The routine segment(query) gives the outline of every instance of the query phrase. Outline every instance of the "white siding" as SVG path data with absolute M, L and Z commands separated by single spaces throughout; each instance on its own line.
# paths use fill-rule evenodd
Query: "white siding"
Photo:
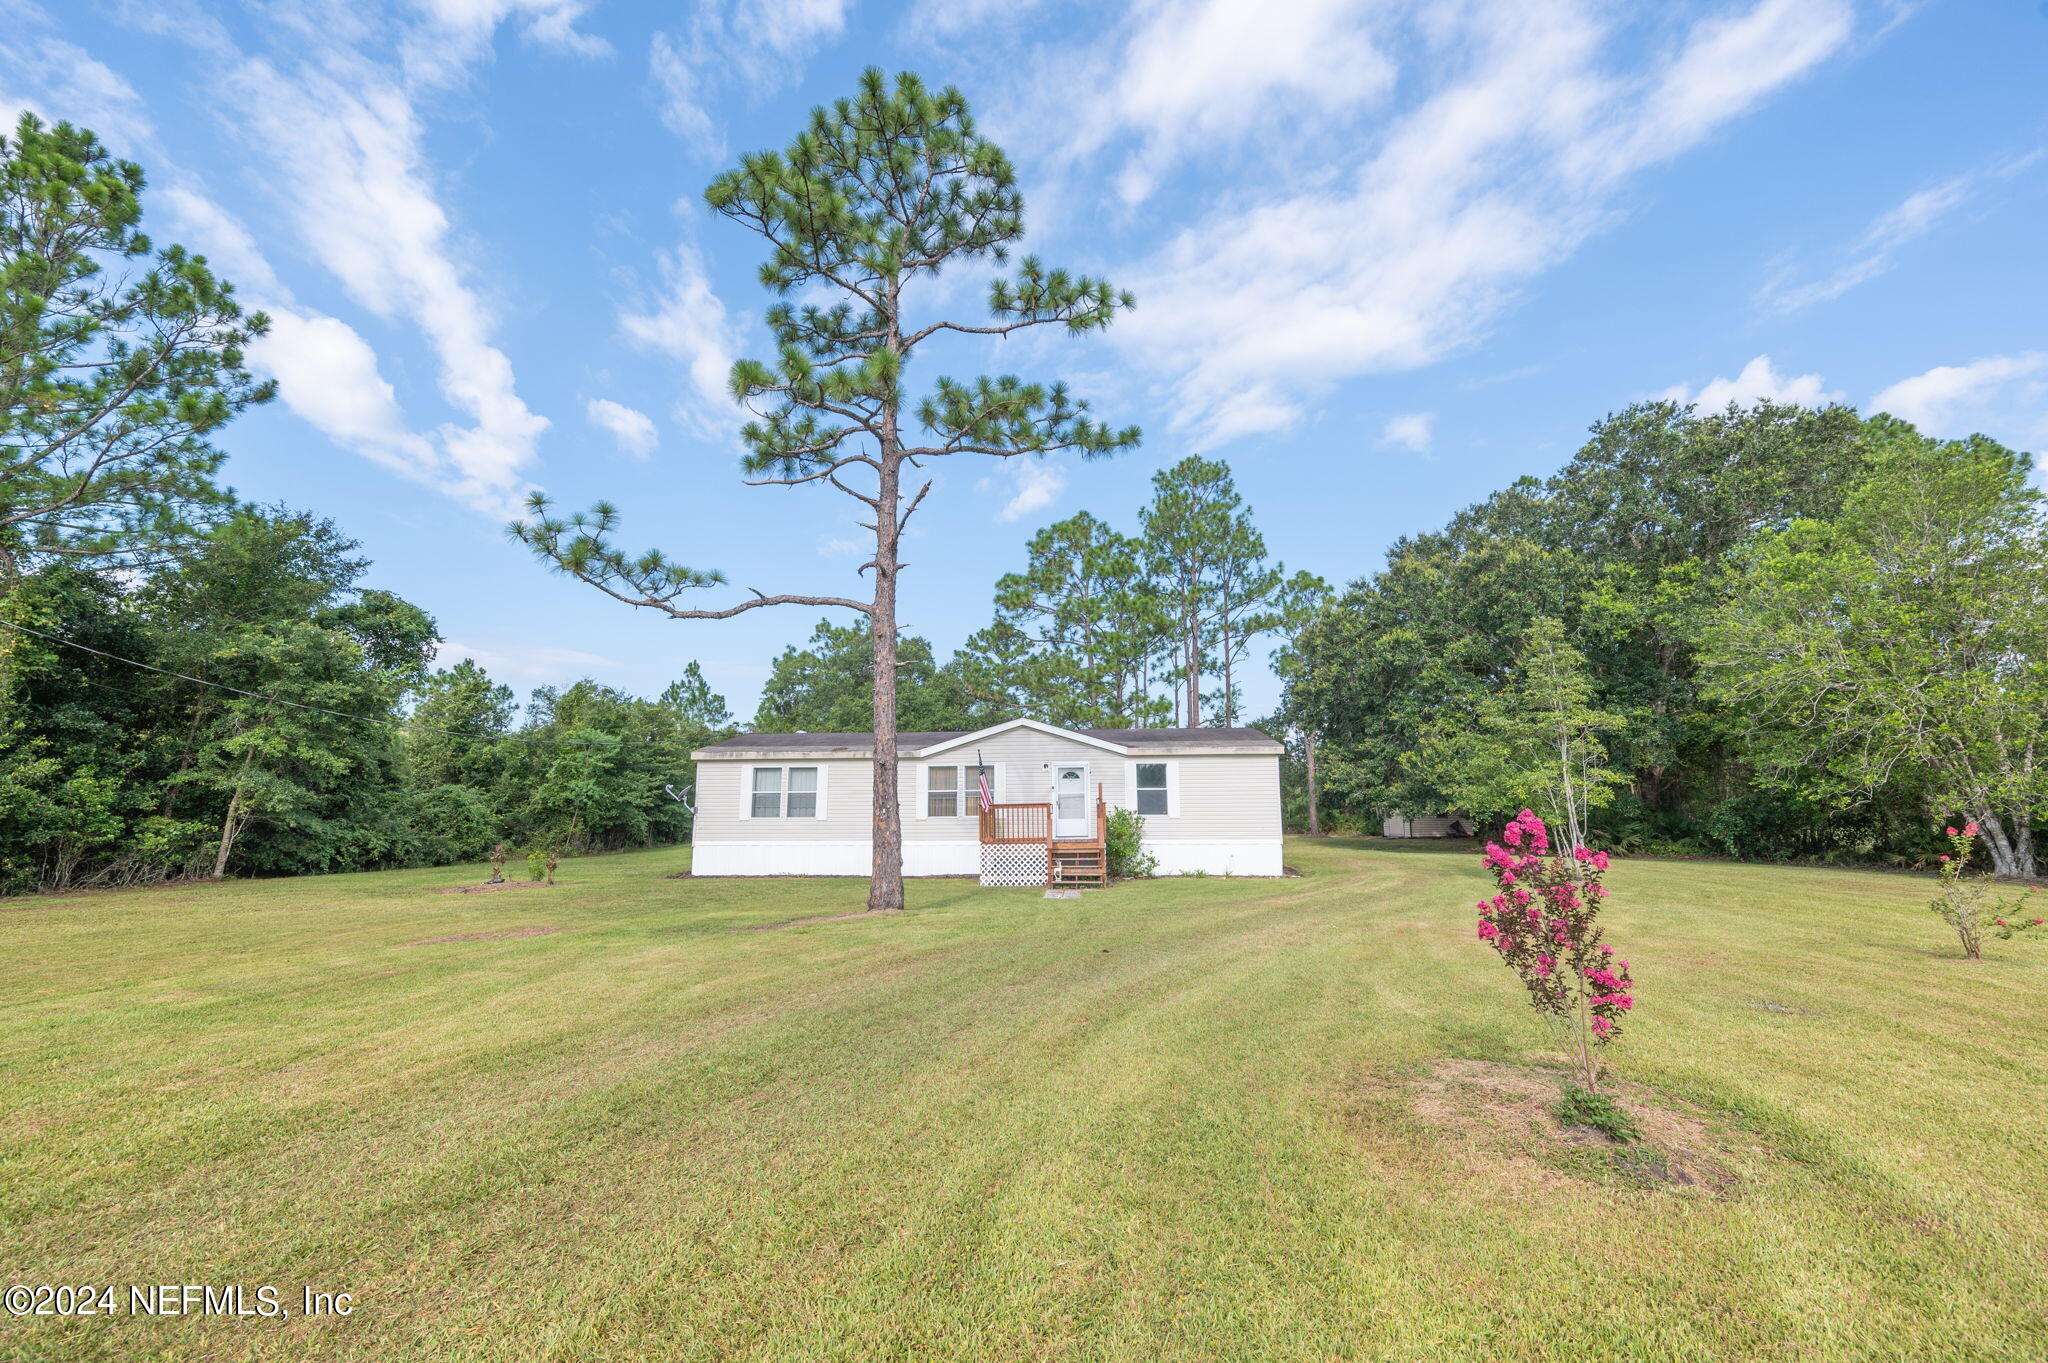
M 1145 844 L 1167 874 L 1277 875 L 1281 873 L 1281 812 L 1278 754 L 1123 754 L 1058 735 L 1019 728 L 920 759 L 904 759 L 898 776 L 908 875 L 973 874 L 978 862 L 978 819 L 972 812 L 950 817 L 924 817 L 925 765 L 965 766 L 981 761 L 996 768 L 996 799 L 1004 803 L 1050 802 L 1054 765 L 1086 762 L 1091 797 L 1098 786 L 1111 807 L 1134 808 L 1134 765 L 1142 761 L 1169 765 L 1169 814 L 1146 816 Z M 699 761 L 694 865 L 699 874 L 750 875 L 794 874 L 865 875 L 869 868 L 871 764 L 867 759 L 737 758 Z M 824 819 L 749 819 L 750 770 L 757 765 L 819 766 Z
M 698 762 L 697 769 L 696 813 L 691 838 L 697 844 L 722 841 L 773 842 L 804 842 L 867 839 L 871 824 L 871 763 L 866 760 L 822 760 L 793 758 L 785 760 L 751 759 Z M 826 817 L 815 819 L 749 818 L 751 770 L 759 766 L 813 766 L 819 769 L 820 802 Z

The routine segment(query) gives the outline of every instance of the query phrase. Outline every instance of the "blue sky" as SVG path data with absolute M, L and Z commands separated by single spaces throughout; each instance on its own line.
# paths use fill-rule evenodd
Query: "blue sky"
M 980 0 L 863 6 L 842 0 L 331 0 L 0 0 L 0 115 L 25 107 L 87 124 L 150 171 L 149 230 L 204 252 L 278 323 L 257 355 L 284 395 L 225 434 L 238 491 L 330 514 L 375 557 L 374 579 L 432 611 L 449 643 L 518 688 L 586 676 L 652 694 L 695 658 L 745 717 L 775 652 L 807 635 L 818 613 L 794 607 L 699 623 L 635 612 L 541 570 L 500 529 L 522 493 L 540 486 L 569 508 L 608 496 L 627 509 L 624 537 L 765 591 L 858 595 L 851 503 L 825 491 L 742 487 L 723 374 L 734 356 L 763 353 L 757 240 L 699 207 L 702 186 L 742 151 L 783 145 L 812 105 L 845 93 L 869 63 L 958 84 L 1020 168 L 1031 252 L 1135 290 L 1139 309 L 1104 336 L 977 342 L 938 356 L 921 375 L 1008 372 L 1068 380 L 1106 419 L 1143 425 L 1144 447 L 1108 463 L 966 461 L 942 470 L 905 556 L 903 622 L 947 651 L 988 619 L 990 588 L 1037 526 L 1084 508 L 1129 527 L 1154 471 L 1193 450 L 1228 459 L 1278 556 L 1340 583 L 1374 570 L 1387 546 L 1521 474 L 1553 471 L 1601 414 L 1643 397 L 1836 399 L 1897 412 L 1944 436 L 1981 430 L 2026 450 L 2048 450 L 2047 9 L 2031 1 L 1734 0 L 1649 6 L 1564 0 L 1179 0 L 1130 7 Z M 969 274 L 926 292 L 932 316 L 974 317 L 984 279 Z

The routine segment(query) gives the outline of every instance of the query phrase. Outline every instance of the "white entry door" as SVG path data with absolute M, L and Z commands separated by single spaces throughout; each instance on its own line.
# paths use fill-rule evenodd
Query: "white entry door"
M 1060 838 L 1090 838 L 1094 832 L 1088 797 L 1088 768 L 1086 764 L 1061 764 L 1054 767 L 1054 836 Z

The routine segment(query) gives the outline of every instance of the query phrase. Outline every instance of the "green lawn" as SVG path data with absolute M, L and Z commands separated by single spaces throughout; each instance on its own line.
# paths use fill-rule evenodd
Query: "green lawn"
M 1470 849 L 1331 841 L 1291 847 L 1304 879 L 1151 881 L 1061 902 L 954 881 L 913 883 L 908 913 L 772 926 L 859 907 L 860 882 L 669 879 L 684 851 L 576 860 L 556 888 L 464 897 L 435 891 L 481 875 L 468 868 L 73 896 L 0 907 L 0 1273 L 7 1282 L 273 1284 L 353 1293 L 347 1319 L 0 1320 L 0 1356 L 13 1358 L 720 1359 L 2048 1358 L 2048 942 L 1992 943 L 1992 961 L 1966 964 L 1923 904 L 1930 881 L 1875 874 L 1639 861 L 1616 864 L 1608 933 L 1634 961 L 1640 1005 L 1615 1058 L 1622 1076 L 1709 1112 L 1741 1184 L 1729 1199 L 1680 1194 L 1418 1117 L 1409 1083 L 1447 1058 L 1536 1061 L 1543 1034 L 1509 974 L 1472 938 L 1470 905 L 1486 884 Z

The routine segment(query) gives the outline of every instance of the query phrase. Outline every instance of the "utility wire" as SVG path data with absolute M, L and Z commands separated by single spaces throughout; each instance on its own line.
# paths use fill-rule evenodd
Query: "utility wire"
M 200 678 L 122 656 L 14 622 L 0 620 L 1 626 L 114 661 L 196 684 L 275 704 L 349 720 L 402 730 L 415 729 L 471 741 L 494 742 L 512 742 L 543 746 L 660 746 L 689 748 L 697 745 L 676 740 L 638 739 L 588 740 L 533 738 L 510 735 L 493 736 L 470 734 L 411 721 L 399 721 L 348 713 L 286 699 Z

